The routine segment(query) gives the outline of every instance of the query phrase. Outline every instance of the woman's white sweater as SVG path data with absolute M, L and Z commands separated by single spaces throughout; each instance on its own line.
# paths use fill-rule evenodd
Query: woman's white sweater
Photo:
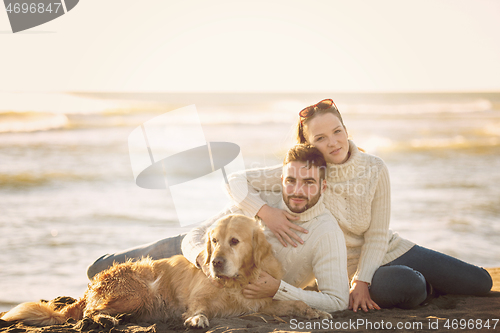
M 328 187 L 324 194 L 324 203 L 327 208 L 337 220 L 344 234 L 347 250 L 347 269 L 351 281 L 357 280 L 371 283 L 373 275 L 377 268 L 397 258 L 408 251 L 415 244 L 404 239 L 389 229 L 390 213 L 390 184 L 388 170 L 381 158 L 359 151 L 353 142 L 349 141 L 350 158 L 343 164 L 328 164 L 327 175 Z M 255 216 L 265 203 L 260 197 L 258 191 L 273 191 L 280 190 L 282 165 L 274 167 L 248 170 L 232 174 L 228 177 L 230 195 L 237 206 Z

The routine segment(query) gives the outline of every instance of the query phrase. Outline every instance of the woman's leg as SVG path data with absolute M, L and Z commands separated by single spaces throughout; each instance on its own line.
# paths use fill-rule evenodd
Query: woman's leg
M 417 307 L 427 298 L 426 283 L 424 276 L 419 272 L 414 270 L 409 267 L 401 265 L 387 265 L 378 268 L 373 276 L 370 288 L 370 296 L 380 307 L 385 308 L 399 307 L 405 309 L 411 309 Z
M 122 252 L 113 254 L 107 254 L 101 257 L 88 267 L 87 274 L 88 278 L 91 279 L 98 273 L 110 267 L 115 263 L 123 263 L 130 259 L 137 260 L 148 256 L 155 260 L 158 259 L 168 258 L 178 254 L 182 254 L 181 248 L 181 244 L 185 234 L 168 238 L 156 242 L 126 250 Z
M 425 278 L 439 293 L 450 294 L 473 295 L 479 296 L 487 294 L 492 289 L 492 279 L 488 272 L 483 268 L 469 264 L 453 257 L 416 245 L 405 254 L 388 264 L 388 266 L 395 265 L 402 265 L 407 266 L 421 273 Z
M 426 299 L 427 293 L 426 281 L 433 286 L 437 292 L 445 294 L 456 294 L 481 296 L 486 294 L 492 289 L 492 278 L 485 269 L 467 263 L 447 255 L 415 245 L 415 246 L 402 256 L 379 268 L 374 274 L 370 288 L 370 294 L 373 300 L 380 306 L 384 308 L 399 307 L 407 309 L 416 307 Z

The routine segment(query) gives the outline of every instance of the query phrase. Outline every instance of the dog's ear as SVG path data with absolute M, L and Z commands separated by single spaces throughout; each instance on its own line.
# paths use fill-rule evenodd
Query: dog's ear
M 253 257 L 255 265 L 258 267 L 260 266 L 262 259 L 269 255 L 271 252 L 271 245 L 267 241 L 263 231 L 260 228 L 256 227 L 253 232 Z
M 203 254 L 205 259 L 204 265 L 208 265 L 210 262 L 211 255 L 212 253 L 211 240 L 211 236 L 212 232 L 208 232 L 206 235 L 206 247 Z

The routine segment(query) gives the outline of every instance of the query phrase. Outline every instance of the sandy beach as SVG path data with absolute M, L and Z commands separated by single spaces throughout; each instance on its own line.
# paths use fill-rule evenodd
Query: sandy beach
M 175 322 L 167 323 L 125 323 L 113 328 L 105 328 L 87 320 L 76 321 L 70 320 L 62 325 L 49 326 L 41 328 L 26 326 L 20 323 L 11 323 L 0 321 L 0 331 L 14 333 L 27 332 L 31 333 L 40 332 L 121 332 L 125 333 L 154 332 L 258 332 L 325 332 L 329 331 L 342 332 L 362 332 L 386 330 L 390 331 L 421 332 L 447 332 L 460 331 L 464 332 L 483 331 L 500 331 L 500 267 L 488 269 L 494 282 L 492 291 L 486 297 L 479 297 L 448 295 L 442 295 L 434 299 L 427 305 L 414 310 L 390 309 L 384 309 L 367 313 L 347 311 L 335 312 L 331 320 L 318 321 L 305 321 L 301 319 L 286 317 L 275 318 L 258 314 L 226 319 L 211 319 L 211 326 L 207 329 L 186 329 L 180 320 Z

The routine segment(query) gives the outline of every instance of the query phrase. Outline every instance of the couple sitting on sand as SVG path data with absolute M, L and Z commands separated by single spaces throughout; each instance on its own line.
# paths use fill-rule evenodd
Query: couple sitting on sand
M 284 280 L 278 281 L 265 273 L 243 291 L 248 298 L 271 297 L 278 300 L 302 300 L 310 306 L 328 312 L 349 309 L 354 311 L 396 307 L 410 309 L 426 303 L 435 292 L 442 294 L 486 295 L 492 287 L 492 279 L 486 270 L 438 252 L 421 247 L 400 237 L 389 229 L 390 211 L 390 186 L 388 169 L 380 158 L 362 152 L 350 141 L 339 111 L 330 98 L 299 111 L 297 126 L 297 145 L 289 151 L 282 166 L 249 170 L 229 176 L 230 195 L 235 205 L 186 234 L 120 253 L 99 258 L 88 270 L 89 278 L 117 262 L 149 256 L 159 259 L 182 253 L 194 264 L 203 269 L 196 260 L 204 245 L 202 238 L 207 228 L 225 214 L 238 213 L 257 218 L 264 224 L 268 238 L 285 271 Z M 320 292 L 302 290 L 315 279 Z

